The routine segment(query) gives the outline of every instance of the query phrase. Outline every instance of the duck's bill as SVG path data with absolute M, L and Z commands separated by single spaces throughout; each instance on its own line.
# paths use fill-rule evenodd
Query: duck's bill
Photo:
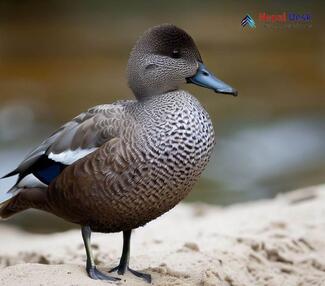
M 195 84 L 206 88 L 211 89 L 218 93 L 230 94 L 234 96 L 237 96 L 238 94 L 237 90 L 233 88 L 217 78 L 211 73 L 210 73 L 202 63 L 199 63 L 199 66 L 196 74 L 192 77 L 187 78 L 187 82 Z

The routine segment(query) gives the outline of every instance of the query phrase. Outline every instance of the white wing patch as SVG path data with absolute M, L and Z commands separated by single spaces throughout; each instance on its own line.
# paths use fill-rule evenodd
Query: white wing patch
M 67 150 L 64 152 L 56 154 L 51 152 L 48 156 L 48 158 L 49 158 L 57 162 L 58 162 L 62 163 L 66 165 L 70 165 L 74 163 L 76 161 L 84 157 L 93 152 L 98 148 L 95 147 L 93 148 L 87 149 L 83 149 L 79 148 L 75 150 Z
M 17 188 L 34 188 L 43 187 L 47 187 L 47 185 L 42 182 L 32 174 L 30 174 L 25 177 L 18 183 Z

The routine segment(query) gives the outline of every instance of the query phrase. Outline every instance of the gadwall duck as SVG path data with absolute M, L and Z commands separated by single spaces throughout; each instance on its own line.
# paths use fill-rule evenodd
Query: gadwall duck
M 49 212 L 73 223 L 81 225 L 82 233 L 87 256 L 86 271 L 91 278 L 96 279 L 115 281 L 120 279 L 104 273 L 96 269 L 90 246 L 91 232 L 123 232 L 123 250 L 119 265 L 110 271 L 122 275 L 127 271 L 150 282 L 152 276 L 130 269 L 129 264 L 131 230 L 144 225 L 171 209 L 188 194 L 209 160 L 214 144 L 214 130 L 208 114 L 194 96 L 179 88 L 182 83 L 192 83 L 222 93 L 237 95 L 237 91 L 217 78 L 205 68 L 199 52 L 192 38 L 183 30 L 173 25 L 165 24 L 150 29 L 143 34 L 134 46 L 129 58 L 127 70 L 128 83 L 136 99 L 123 101 L 96 106 L 79 115 L 53 133 L 26 157 L 18 167 L 4 177 L 18 175 L 17 183 L 8 191 L 0 194 L 0 216 L 4 219 L 29 208 L 33 208 Z

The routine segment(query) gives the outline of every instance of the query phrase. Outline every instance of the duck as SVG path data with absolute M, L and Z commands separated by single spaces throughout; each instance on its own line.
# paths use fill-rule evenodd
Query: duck
M 0 193 L 0 219 L 7 219 L 16 214 L 31 208 L 51 213 L 65 220 L 81 226 L 81 231 L 86 253 L 86 272 L 91 279 L 113 281 L 121 280 L 120 276 L 128 272 L 151 283 L 151 275 L 129 268 L 131 232 L 170 210 L 186 197 L 198 179 L 208 162 L 215 143 L 214 129 L 208 113 L 194 96 L 181 88 L 182 84 L 191 83 L 221 93 L 237 96 L 237 90 L 220 80 L 208 70 L 204 64 L 198 49 L 191 36 L 182 29 L 172 24 L 162 24 L 148 29 L 137 41 L 130 54 L 127 67 L 127 77 L 128 85 L 134 96 L 134 100 L 122 100 L 109 104 L 98 105 L 80 114 L 59 128 L 28 154 L 22 162 L 12 171 L 3 177 L 18 176 L 17 181 L 11 189 Z M 96 268 L 90 243 L 92 232 L 110 233 L 123 232 L 122 254 L 118 265 L 106 274 Z

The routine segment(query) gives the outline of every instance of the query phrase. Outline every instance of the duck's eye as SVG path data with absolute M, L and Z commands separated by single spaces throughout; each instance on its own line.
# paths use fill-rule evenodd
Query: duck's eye
M 178 50 L 173 50 L 172 53 L 171 57 L 176 59 L 181 57 L 180 51 Z
M 146 66 L 145 69 L 146 70 L 151 70 L 157 68 L 157 65 L 155 64 L 150 64 Z

